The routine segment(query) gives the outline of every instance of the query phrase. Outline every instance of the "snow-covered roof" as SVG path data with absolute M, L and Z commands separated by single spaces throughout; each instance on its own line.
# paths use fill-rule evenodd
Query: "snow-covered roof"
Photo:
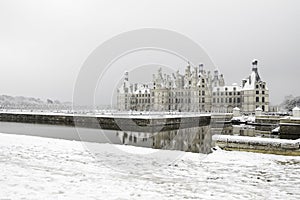
M 293 111 L 300 111 L 300 108 L 296 106 L 297 107 L 293 108 Z
M 241 91 L 241 87 L 236 85 L 237 84 L 229 86 L 215 87 L 213 88 L 213 92 L 217 92 L 218 91 L 223 92 L 228 91 L 226 92 Z M 236 88 L 236 90 L 233 89 Z M 227 91 L 226 89 L 227 87 Z
M 238 111 L 241 109 L 237 107 L 236 107 L 234 108 L 233 109 L 233 110 Z
M 242 86 L 242 90 L 252 90 L 256 89 L 256 83 L 258 82 L 262 83 L 262 82 L 259 75 L 257 71 L 257 68 L 256 68 L 251 72 L 250 76 L 245 79 L 242 79 L 246 81 L 243 87 Z M 266 89 L 267 90 L 268 90 L 267 86 Z
M 262 108 L 258 107 L 257 109 L 256 107 L 256 111 L 262 111 Z
M 132 93 L 137 94 L 147 94 L 145 93 L 150 94 L 150 89 L 147 85 L 139 84 L 138 85 L 137 90 L 136 90 Z
M 148 88 L 139 88 L 141 89 L 136 89 L 138 90 L 134 91 L 134 94 L 146 94 L 144 93 L 150 94 L 150 89 Z
M 243 88 L 241 89 L 244 90 L 254 90 L 256 86 L 255 87 L 256 81 L 255 82 L 256 74 L 253 70 L 251 74 L 246 80 L 247 80 Z

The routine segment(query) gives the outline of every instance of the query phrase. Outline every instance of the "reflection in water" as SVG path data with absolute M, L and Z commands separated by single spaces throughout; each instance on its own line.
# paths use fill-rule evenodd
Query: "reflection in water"
M 159 149 L 178 150 L 192 152 L 209 153 L 212 146 L 211 141 L 212 141 L 211 136 L 210 126 L 204 126 L 168 131 L 163 131 L 155 133 L 143 132 L 132 132 L 124 131 L 106 130 L 86 128 L 78 128 L 65 126 L 38 124 L 32 124 L 9 122 L 0 122 L 0 133 L 7 133 L 36 136 L 74 140 L 98 143 L 125 144 L 136 146 L 147 147 Z
M 190 152 L 205 153 L 210 153 L 212 145 L 210 126 L 203 126 L 197 127 L 175 130 L 169 131 L 163 131 L 155 133 L 134 132 L 122 131 L 117 131 L 116 134 L 122 142 L 122 144 L 126 144 L 131 145 L 149 147 L 159 149 L 178 150 Z

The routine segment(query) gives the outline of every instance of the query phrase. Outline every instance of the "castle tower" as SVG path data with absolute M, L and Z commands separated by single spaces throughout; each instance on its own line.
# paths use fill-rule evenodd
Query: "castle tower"
M 269 91 L 267 87 L 266 82 L 262 81 L 258 73 L 258 69 L 257 64 L 258 66 L 258 62 L 256 59 L 252 61 L 252 71 L 249 77 L 248 77 L 242 81 L 242 100 L 243 98 L 242 104 L 242 108 L 243 112 L 250 112 L 254 113 L 257 108 L 261 108 L 263 112 L 268 112 L 269 110 Z

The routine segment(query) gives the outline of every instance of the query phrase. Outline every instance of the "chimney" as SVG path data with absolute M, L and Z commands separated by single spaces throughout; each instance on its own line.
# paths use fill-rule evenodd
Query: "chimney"
M 218 79 L 219 73 L 217 69 L 214 71 L 214 76 L 217 80 Z
M 199 73 L 202 74 L 203 74 L 204 66 L 203 64 L 199 64 Z
M 128 75 L 129 77 L 129 72 L 127 71 L 125 71 L 125 75 L 124 73 L 125 77 L 125 79 L 123 80 L 128 81 L 129 80 Z
M 254 59 L 252 62 L 252 71 L 256 72 L 257 74 L 257 70 L 258 60 Z
M 247 79 L 243 79 L 242 82 L 242 87 L 244 87 L 246 82 L 247 82 Z

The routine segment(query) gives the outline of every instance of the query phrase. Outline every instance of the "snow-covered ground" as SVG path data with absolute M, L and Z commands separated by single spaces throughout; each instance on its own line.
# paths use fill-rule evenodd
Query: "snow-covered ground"
M 250 122 L 254 123 L 255 121 L 255 116 L 254 115 L 246 116 L 242 115 L 244 116 L 235 117 L 234 116 L 231 120 L 243 122 Z
M 294 140 L 283 139 L 275 138 L 269 138 L 255 137 L 243 136 L 239 136 L 233 135 L 235 136 L 229 135 L 213 135 L 212 138 L 215 141 L 227 142 L 246 143 L 252 142 L 256 143 L 265 144 L 269 144 L 273 145 L 280 144 L 293 145 L 297 145 L 299 148 L 300 143 L 300 139 Z
M 75 141 L 6 134 L 0 134 L 0 199 L 108 199 L 300 199 L 300 186 L 300 157 L 292 157 L 240 152 L 229 152 L 218 149 L 211 154 L 207 155 L 190 153 L 177 152 L 177 160 L 167 158 L 172 158 L 175 151 L 157 150 L 137 147 L 106 144 L 90 144 L 104 150 L 96 155 L 88 151 L 85 144 Z M 157 159 L 156 152 L 167 157 L 164 159 Z M 110 149 L 118 149 L 125 152 L 112 151 Z

